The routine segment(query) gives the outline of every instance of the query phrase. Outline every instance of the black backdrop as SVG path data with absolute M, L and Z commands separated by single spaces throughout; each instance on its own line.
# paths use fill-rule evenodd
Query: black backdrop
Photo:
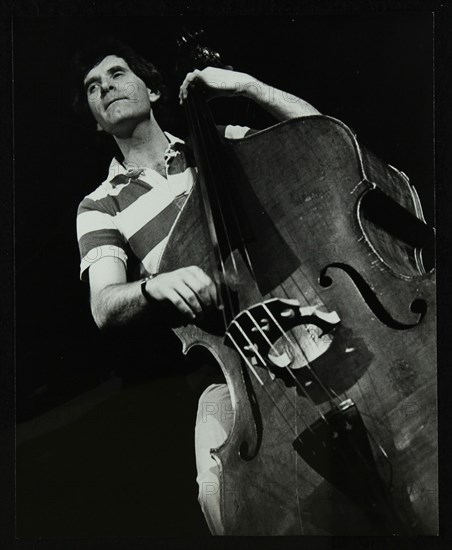
M 58 399 L 67 380 L 72 388 L 84 377 L 94 379 L 104 373 L 107 361 L 93 371 L 92 356 L 98 336 L 88 313 L 86 288 L 78 280 L 78 253 L 75 235 L 75 214 L 79 200 L 105 178 L 111 153 L 107 145 L 99 141 L 93 126 L 85 126 L 71 113 L 69 60 L 76 48 L 99 35 L 108 34 L 119 37 L 153 59 L 165 74 L 170 85 L 175 83 L 172 73 L 178 32 L 187 19 L 178 17 L 118 18 L 17 18 L 14 27 L 16 268 L 18 294 L 17 327 L 19 418 L 36 413 L 29 399 L 39 388 L 58 383 L 60 393 L 48 399 Z M 226 62 L 282 89 L 295 93 L 314 104 L 321 112 L 338 118 L 354 129 L 363 144 L 386 161 L 407 173 L 420 194 L 428 221 L 433 222 L 433 147 L 432 14 L 378 14 L 209 18 L 200 21 L 210 42 L 221 51 Z M 261 128 L 272 123 L 271 118 L 242 101 L 220 100 L 214 107 L 218 123 L 231 122 Z M 177 108 L 177 115 L 169 127 L 174 132 L 184 136 L 184 113 Z M 34 290 L 29 290 L 31 276 Z M 187 22 L 197 23 L 196 17 Z
M 121 355 L 111 341 L 105 341 L 94 326 L 89 313 L 87 288 L 78 279 L 79 258 L 75 234 L 75 213 L 79 201 L 105 178 L 112 149 L 97 136 L 93 125 L 86 125 L 71 113 L 69 60 L 76 49 L 99 35 L 113 35 L 130 44 L 160 67 L 169 85 L 177 89 L 173 71 L 176 39 L 182 26 L 199 24 L 205 28 L 207 41 L 220 51 L 225 62 L 277 87 L 303 97 L 324 113 L 340 119 L 354 129 L 362 143 L 384 160 L 405 172 L 418 189 L 428 221 L 433 223 L 433 37 L 431 13 L 393 13 L 220 17 L 89 17 L 15 18 L 14 25 L 15 232 L 16 260 L 16 340 L 17 422 L 25 422 L 95 387 L 110 376 Z M 116 447 L 93 448 L 82 460 L 75 449 L 94 443 L 98 433 L 86 434 L 100 416 L 76 427 L 76 445 L 73 439 L 73 423 L 40 439 L 37 447 L 30 444 L 22 451 L 18 482 L 18 524 L 24 536 L 110 535 L 194 534 L 205 533 L 194 498 L 175 497 L 186 514 L 185 521 L 149 522 L 148 513 L 157 507 L 151 493 L 138 491 L 136 486 L 150 482 L 138 469 L 146 467 L 143 461 L 134 462 L 131 453 L 119 460 L 114 454 Z M 262 128 L 272 123 L 270 117 L 242 100 L 217 100 L 214 109 L 218 124 L 230 122 Z M 180 136 L 185 133 L 183 112 L 177 107 L 173 94 L 175 116 L 167 128 Z M 194 467 L 188 437 L 171 466 L 187 460 L 189 474 Z M 110 468 L 104 484 L 98 484 L 89 455 L 96 464 L 96 472 Z M 153 438 L 166 446 L 173 441 L 173 434 L 155 433 Z M 68 478 L 77 479 L 78 491 L 69 483 Z M 112 442 L 123 432 L 112 429 Z M 187 415 L 187 431 L 191 430 L 192 416 Z M 182 487 L 194 494 L 194 483 Z M 122 491 L 135 493 L 125 501 Z M 139 472 L 130 480 L 130 469 Z M 138 444 L 134 456 L 143 451 Z M 112 497 L 111 482 L 117 487 Z M 143 440 L 143 428 L 137 435 Z M 148 456 L 154 457 L 158 446 Z

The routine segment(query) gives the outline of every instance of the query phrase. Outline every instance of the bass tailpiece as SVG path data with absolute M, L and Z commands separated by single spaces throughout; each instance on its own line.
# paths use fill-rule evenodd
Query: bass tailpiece
M 347 399 L 336 408 L 329 411 L 303 431 L 293 443 L 293 447 L 304 460 L 318 473 L 344 494 L 361 509 L 382 535 L 401 535 L 406 533 L 406 529 L 394 508 L 388 486 L 383 480 L 378 470 L 363 420 L 356 406 L 351 399 Z

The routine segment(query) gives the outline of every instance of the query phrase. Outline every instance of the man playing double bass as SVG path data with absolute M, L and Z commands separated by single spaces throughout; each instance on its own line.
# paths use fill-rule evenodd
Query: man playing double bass
M 153 329 L 164 315 L 168 328 L 201 319 L 220 306 L 215 282 L 200 267 L 183 265 L 171 272 L 157 272 L 158 262 L 172 229 L 196 179 L 196 171 L 189 149 L 183 140 L 168 133 L 162 128 L 156 115 L 163 91 L 162 79 L 155 66 L 124 44 L 111 40 L 105 40 L 78 54 L 76 61 L 77 85 L 73 103 L 78 111 L 89 110 L 96 122 L 98 130 L 111 135 L 120 150 L 111 162 L 107 179 L 80 202 L 77 218 L 77 232 L 81 258 L 81 279 L 89 282 L 91 310 L 97 326 L 103 330 L 121 330 L 138 324 L 150 326 L 149 339 L 153 339 Z M 228 389 L 224 382 L 208 385 L 200 397 L 195 432 L 195 444 L 199 501 L 211 532 L 216 535 L 225 534 L 221 518 L 218 467 L 210 454 L 210 449 L 217 447 L 224 441 L 231 426 L 230 401 Z M 245 96 L 264 108 L 279 121 L 319 114 L 317 110 L 305 101 L 269 86 L 244 73 L 209 67 L 203 70 L 188 73 L 180 87 L 179 97 L 181 105 L 186 100 L 192 86 L 203 86 L 214 94 L 225 96 Z M 244 137 L 250 129 L 236 126 L 225 126 L 224 138 L 231 139 Z

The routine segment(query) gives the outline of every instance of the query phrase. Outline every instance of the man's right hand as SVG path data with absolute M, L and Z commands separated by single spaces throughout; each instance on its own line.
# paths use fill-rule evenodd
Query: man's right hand
M 159 274 L 146 282 L 146 290 L 149 295 L 158 302 L 175 307 L 179 313 L 190 320 L 199 320 L 203 318 L 204 314 L 210 310 L 220 307 L 219 298 L 215 284 L 209 276 L 200 268 L 196 266 L 189 266 L 172 271 Z

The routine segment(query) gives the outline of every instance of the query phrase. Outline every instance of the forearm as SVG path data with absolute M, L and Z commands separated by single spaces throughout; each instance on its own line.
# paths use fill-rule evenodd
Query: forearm
M 104 330 L 108 330 L 121 327 L 132 324 L 142 318 L 145 313 L 149 313 L 151 308 L 141 292 L 140 281 L 128 283 L 112 284 L 102 289 L 96 296 L 91 298 L 91 308 L 94 320 L 99 328 Z
M 278 89 L 261 82 L 250 76 L 248 80 L 243 86 L 242 95 L 254 101 L 266 110 L 278 120 L 282 121 L 294 118 L 321 114 L 318 110 L 307 102 L 291 94 Z
M 318 110 L 307 102 L 291 94 L 268 85 L 245 73 L 211 67 L 201 70 L 196 70 L 187 74 L 180 88 L 179 96 L 181 104 L 187 97 L 189 88 L 196 83 L 201 83 L 210 90 L 211 98 L 218 96 L 244 96 L 256 102 L 278 120 L 282 121 L 294 118 L 321 114 Z
M 203 316 L 203 313 L 220 307 L 215 284 L 209 276 L 197 266 L 187 266 L 176 270 L 163 273 L 147 278 L 143 293 L 141 286 L 141 281 L 129 283 L 125 282 L 113 283 L 98 287 L 94 281 L 91 287 L 91 308 L 94 319 L 98 327 L 105 330 L 109 330 L 122 327 L 142 321 L 146 315 L 146 322 L 155 323 L 163 323 L 170 327 L 180 326 Z

